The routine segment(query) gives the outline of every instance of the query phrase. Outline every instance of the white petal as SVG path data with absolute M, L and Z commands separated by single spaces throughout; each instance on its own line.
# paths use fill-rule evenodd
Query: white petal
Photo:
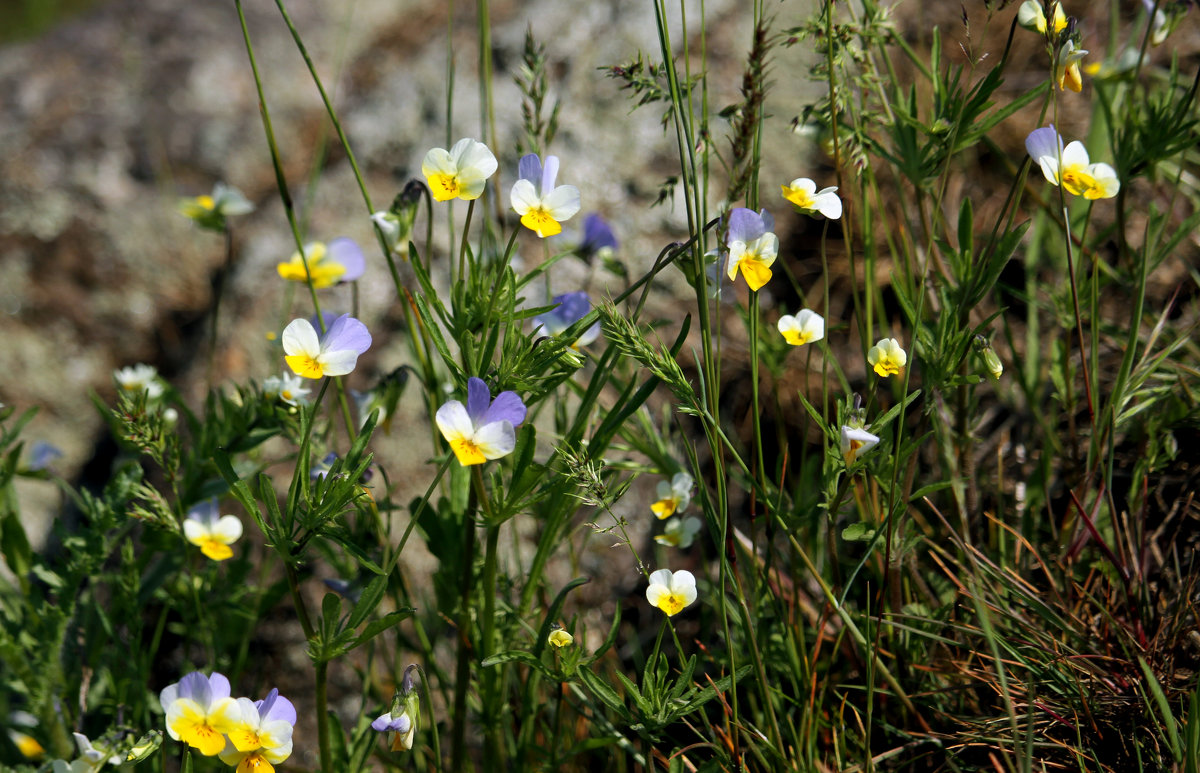
M 652 573 L 648 579 L 651 586 L 658 585 L 668 588 L 671 584 L 672 578 L 672 572 L 668 569 L 661 569 Z
M 316 359 L 322 367 L 323 374 L 327 376 L 340 376 L 349 374 L 354 370 L 359 354 L 356 350 L 348 349 L 321 353 Z
M 543 205 L 555 221 L 562 222 L 577 214 L 581 207 L 580 192 L 575 186 L 569 185 L 555 187 L 543 200 Z
M 228 544 L 238 540 L 242 536 L 243 528 L 241 521 L 235 516 L 231 515 L 224 515 L 217 522 L 212 530 L 212 534 Z
M 301 318 L 292 321 L 284 330 L 282 336 L 282 343 L 285 353 L 290 356 L 304 355 L 315 359 L 320 355 L 320 344 L 318 336 L 312 325 L 306 320 Z
M 522 179 L 513 184 L 510 196 L 511 206 L 518 214 L 523 215 L 529 211 L 541 205 L 541 200 L 533 184 L 527 180 Z
M 431 176 L 435 174 L 455 175 L 458 171 L 454 160 L 449 152 L 442 148 L 432 148 L 426 155 L 422 163 L 422 173 L 426 176 Z
M 842 214 L 843 208 L 841 200 L 835 193 L 823 191 L 815 197 L 815 209 L 828 219 L 839 219 Z
M 449 442 L 465 438 L 469 439 L 473 437 L 475 430 L 465 407 L 461 402 L 455 400 L 448 402 L 440 407 L 435 415 L 435 421 L 444 438 Z
M 1086 167 L 1091 163 L 1086 149 L 1082 143 L 1078 141 L 1071 141 L 1064 149 L 1061 155 L 1062 163 L 1064 167 L 1069 167 L 1077 165 Z
M 191 544 L 197 544 L 209 535 L 208 529 L 198 521 L 193 519 L 184 519 L 182 526 L 185 537 Z
M 499 459 L 511 453 L 515 448 L 516 441 L 515 430 L 510 421 L 503 420 L 484 425 L 475 432 L 474 441 L 476 446 L 486 459 Z

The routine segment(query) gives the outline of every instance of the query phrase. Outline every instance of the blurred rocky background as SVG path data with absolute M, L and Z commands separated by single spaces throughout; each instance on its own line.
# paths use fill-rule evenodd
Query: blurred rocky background
M 0 403 L 41 409 L 25 435 L 62 449 L 54 470 L 71 480 L 93 456 L 105 429 L 89 395 L 112 404 L 114 368 L 149 362 L 198 406 L 207 387 L 272 376 L 283 364 L 268 335 L 308 308 L 276 275 L 275 264 L 294 252 L 262 128 L 255 88 L 234 3 L 179 3 L 172 0 L 98 0 L 89 4 L 3 0 L 8 26 L 0 57 Z M 528 29 L 546 47 L 552 99 L 561 99 L 560 130 L 550 150 L 563 158 L 561 180 L 581 187 L 585 212 L 599 211 L 614 224 L 629 271 L 638 277 L 664 245 L 686 233 L 683 207 L 650 206 L 678 162 L 674 138 L 661 130 L 662 105 L 633 110 L 628 95 L 599 69 L 658 51 L 652 4 L 639 0 L 502 0 L 491 3 L 497 144 L 503 186 L 512 184 L 521 129 L 520 93 L 513 80 Z M 287 7 L 343 120 L 376 208 L 385 208 L 409 178 L 418 176 L 426 149 L 480 133 L 476 4 L 435 0 L 314 0 Z M 285 173 L 308 239 L 356 238 L 373 258 L 359 289 L 359 309 L 377 341 L 355 377 L 357 387 L 403 363 L 407 349 L 390 332 L 400 318 L 385 263 L 378 258 L 364 202 L 308 72 L 274 3 L 251 0 L 244 6 Z M 210 373 L 207 347 L 215 285 L 225 261 L 224 243 L 177 213 L 179 198 L 209 192 L 218 180 L 239 187 L 258 209 L 233 221 L 235 252 L 221 307 L 218 345 Z M 749 15 L 738 0 L 706 1 L 713 105 L 736 102 L 751 35 Z M 788 161 L 775 177 L 801 174 L 800 154 L 813 144 L 793 137 L 786 120 L 802 107 L 798 103 L 774 119 L 769 145 Z M 24 483 L 21 500 L 27 516 L 41 518 L 56 512 L 60 494 L 49 484 Z M 792 51 L 775 84 L 790 93 L 805 87 L 799 51 Z M 587 268 L 565 262 L 552 291 L 576 290 Z M 349 288 L 322 291 L 329 309 L 350 309 Z M 451 125 L 447 130 L 447 58 L 452 53 L 455 76 Z M 700 2 L 688 2 L 693 38 L 699 29 Z M 789 3 L 783 11 L 798 24 L 804 3 Z M 540 259 L 541 246 L 529 241 L 524 251 Z M 591 289 L 603 295 L 603 277 Z

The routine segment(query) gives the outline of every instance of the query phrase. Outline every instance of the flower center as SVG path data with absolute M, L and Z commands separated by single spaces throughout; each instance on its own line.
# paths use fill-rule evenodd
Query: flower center
M 323 366 L 314 358 L 306 354 L 299 355 L 289 355 L 285 356 L 285 360 L 294 373 L 302 377 L 312 379 L 320 379 L 324 373 Z
M 240 762 L 236 768 L 235 773 L 249 773 L 253 771 L 257 773 L 271 773 L 275 770 L 272 764 L 259 754 L 255 753 L 249 755 Z
M 458 460 L 463 466 L 467 466 L 484 463 L 486 458 L 478 446 L 470 438 L 457 438 L 449 442 Z
M 784 196 L 786 200 L 792 203 L 802 210 L 810 210 L 814 208 L 815 204 L 815 199 L 806 190 L 799 188 L 784 188 Z
M 438 201 L 446 201 L 459 197 L 461 188 L 457 176 L 443 173 L 436 173 L 428 177 L 433 198 Z
M 202 540 L 199 545 L 203 554 L 214 561 L 221 561 L 232 557 L 233 552 L 231 547 L 213 537 L 207 537 Z
M 551 215 L 548 211 L 541 207 L 532 208 L 522 216 L 521 223 L 543 238 L 561 233 L 561 226 Z
M 678 506 L 678 501 L 673 497 L 668 497 L 656 502 L 651 505 L 652 512 L 661 520 L 671 516 L 676 510 Z
M 1061 178 L 1063 188 L 1073 195 L 1081 195 L 1084 190 L 1094 187 L 1095 181 L 1093 177 L 1081 166 L 1069 166 L 1064 169 Z
M 684 599 L 680 596 L 674 593 L 668 592 L 659 599 L 658 603 L 658 607 L 669 616 L 673 616 L 682 610 L 685 605 Z
M 761 259 L 757 253 L 752 253 L 745 256 L 739 265 L 743 275 L 748 285 L 752 290 L 757 291 L 769 281 L 772 275 L 772 271 Z

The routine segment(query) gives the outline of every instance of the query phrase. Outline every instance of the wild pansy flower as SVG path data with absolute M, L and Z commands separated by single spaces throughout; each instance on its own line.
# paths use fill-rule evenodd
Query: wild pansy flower
M 589 259 L 594 256 L 610 253 L 616 250 L 619 245 L 610 225 L 597 213 L 593 212 L 585 216 L 582 240 L 576 249 L 584 259 Z
M 428 182 L 433 199 L 440 202 L 454 199 L 473 200 L 482 195 L 486 181 L 499 167 L 494 155 L 486 145 L 469 138 L 462 138 L 448 151 L 439 147 L 429 150 L 422 163 L 422 171 Z
M 526 415 L 526 408 L 519 396 L 513 391 L 500 392 L 493 401 L 489 389 L 481 379 L 472 376 L 468 381 L 468 399 L 465 407 L 461 401 L 452 400 L 439 407 L 434 420 L 462 466 L 469 466 L 500 458 L 515 450 L 516 438 L 515 428 L 523 422 Z
M 272 689 L 263 700 L 253 702 L 247 698 L 238 698 L 236 703 L 241 716 L 235 727 L 228 732 L 228 741 L 219 756 L 226 765 L 236 766 L 237 773 L 249 773 L 253 771 L 272 773 L 274 769 L 273 765 L 283 762 L 290 756 L 293 746 L 292 736 L 298 715 L 292 703 L 280 695 L 277 689 Z
M 770 268 L 778 254 L 778 239 L 772 231 L 773 219 L 765 209 L 760 213 L 744 208 L 736 208 L 730 213 L 727 240 L 728 251 L 727 274 L 730 281 L 735 281 L 739 268 L 751 290 L 757 291 L 769 281 L 772 275 Z
M 246 214 L 254 210 L 253 204 L 236 188 L 219 182 L 214 185 L 212 194 L 183 199 L 179 202 L 178 209 L 180 213 L 196 222 L 201 227 L 217 231 L 226 230 L 226 217 Z
M 419 693 L 414 687 L 412 674 L 417 668 L 416 664 L 411 664 L 406 668 L 400 690 L 394 697 L 390 711 L 381 715 L 371 723 L 371 727 L 378 732 L 391 734 L 389 747 L 391 751 L 406 751 L 412 748 L 419 720 Z
M 1042 0 L 1027 0 L 1018 8 L 1018 22 L 1021 26 L 1045 35 L 1047 31 L 1047 17 L 1044 11 Z M 1053 21 L 1053 36 L 1056 36 L 1066 28 L 1068 21 L 1059 1 L 1055 0 L 1051 4 L 1051 17 Z
M 1078 93 L 1082 91 L 1082 79 L 1080 67 L 1080 62 L 1090 51 L 1077 48 L 1073 40 L 1068 39 L 1059 51 L 1055 79 L 1059 89 L 1064 91 L 1068 89 Z
M 189 510 L 182 524 L 184 535 L 188 542 L 201 548 L 202 554 L 215 561 L 222 561 L 232 557 L 233 552 L 230 546 L 242 536 L 243 526 L 239 519 L 232 515 L 220 515 L 217 500 L 211 499 L 200 503 Z
M 702 528 L 702 521 L 698 518 L 691 515 L 685 518 L 676 517 L 669 519 L 664 527 L 664 533 L 654 537 L 655 541 L 660 545 L 685 549 L 691 546 L 696 536 Z
M 157 372 L 153 366 L 146 364 L 139 364 L 115 370 L 113 375 L 116 382 L 123 391 L 132 396 L 138 392 L 145 392 L 147 400 L 154 400 L 162 396 L 164 389 Z
M 796 315 L 782 315 L 777 324 L 778 329 L 788 343 L 794 346 L 800 346 L 820 340 L 824 337 L 824 318 L 809 309 L 803 309 Z
M 874 369 L 877 375 L 884 377 L 899 374 L 907 362 L 907 355 L 896 339 L 892 338 L 879 340 L 867 353 L 867 361 Z
M 1112 167 L 1103 163 L 1091 164 L 1087 151 L 1081 142 L 1073 141 L 1064 147 L 1054 125 L 1033 130 L 1026 140 L 1026 147 L 1030 156 L 1040 167 L 1047 181 L 1060 186 L 1072 195 L 1081 195 L 1090 200 L 1114 197 L 1119 190 L 1120 184 Z
M 797 178 L 787 185 L 782 186 L 782 194 L 785 199 L 797 207 L 801 213 L 810 215 L 816 212 L 829 219 L 840 219 L 842 212 L 842 203 L 836 192 L 838 187 L 827 187 L 817 192 L 815 181 L 807 178 Z
M 559 336 L 591 311 L 591 305 L 587 293 L 582 290 L 555 296 L 552 302 L 558 305 L 548 312 L 535 316 L 533 320 L 533 336 Z M 572 343 L 572 347 L 577 348 L 591 343 L 597 339 L 600 333 L 600 325 L 599 321 L 588 328 Z
M 316 330 L 307 319 L 295 319 L 283 330 L 282 341 L 286 362 L 295 374 L 308 379 L 319 379 L 325 376 L 339 376 L 348 374 L 354 370 L 358 357 L 370 347 L 372 339 L 365 325 L 346 313 L 335 319 L 329 326 L 324 336 L 318 337 Z
M 674 474 L 670 482 L 664 480 L 659 482 L 656 488 L 656 493 L 658 500 L 651 505 L 652 512 L 661 520 L 686 510 L 690 502 L 692 489 L 694 481 L 691 475 L 685 471 Z
M 880 438 L 859 426 L 842 425 L 841 430 L 841 436 L 840 447 L 847 464 L 852 464 L 860 453 L 864 453 L 878 444 Z
M 27 470 L 32 471 L 40 471 L 45 470 L 55 461 L 63 457 L 63 452 L 54 445 L 44 441 L 35 441 L 32 445 L 30 451 L 30 459 Z
M 354 240 L 344 237 L 338 237 L 327 244 L 320 242 L 312 242 L 305 245 L 303 259 L 299 252 L 294 253 L 288 261 L 277 264 L 277 271 L 282 278 L 292 281 L 307 282 L 311 276 L 313 288 L 320 289 L 329 287 L 341 282 L 347 282 L 359 279 L 365 273 L 365 257 L 360 247 Z M 304 268 L 307 261 L 307 274 Z
M 574 216 L 580 210 L 580 194 L 577 187 L 570 185 L 555 186 L 560 160 L 554 155 L 547 156 L 544 167 L 537 154 L 526 154 L 519 162 L 519 179 L 513 185 L 510 196 L 512 207 L 521 217 L 521 223 L 542 238 L 559 234 L 562 229 L 560 223 Z
M 426 187 L 417 180 L 410 180 L 401 193 L 397 194 L 389 210 L 377 211 L 370 216 L 372 221 L 379 229 L 389 252 L 404 258 L 408 257 L 407 247 L 413 228 L 418 207 Z
M 210 678 L 199 672 L 192 672 L 178 682 L 163 689 L 160 694 L 160 702 L 166 716 L 166 729 L 172 739 L 180 740 L 197 749 L 205 756 L 214 756 L 225 748 L 225 735 L 238 727 L 241 717 L 238 704 L 230 695 L 230 684 L 225 676 L 215 671 Z
M 650 604 L 660 609 L 670 618 L 697 599 L 697 593 L 694 576 L 688 571 L 673 572 L 667 569 L 654 571 L 649 577 L 649 584 L 645 594 Z
M 278 399 L 291 406 L 298 406 L 306 404 L 306 399 L 311 390 L 303 386 L 301 376 L 285 373 L 280 376 L 271 376 L 263 381 L 262 390 L 263 396 L 270 400 Z
M 547 640 L 549 644 L 559 649 L 571 645 L 574 640 L 574 636 L 556 623 L 552 627 Z

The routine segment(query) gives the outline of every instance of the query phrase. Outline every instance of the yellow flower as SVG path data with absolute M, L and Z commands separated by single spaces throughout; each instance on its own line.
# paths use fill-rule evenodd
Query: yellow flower
M 692 477 L 687 472 L 681 472 L 674 475 L 669 483 L 665 480 L 658 483 L 656 491 L 658 500 L 651 505 L 652 512 L 661 520 L 669 517 L 677 512 L 681 513 L 688 507 L 691 497 L 691 492 L 694 482 Z
M 1063 46 L 1058 55 L 1058 63 L 1055 77 L 1059 90 L 1065 90 L 1069 89 L 1077 93 L 1082 90 L 1082 78 L 1080 68 L 1080 62 L 1090 51 L 1076 48 L 1073 41 L 1068 40 Z
M 1047 18 L 1044 12 L 1041 0 L 1027 0 L 1019 7 L 1018 16 L 1018 23 L 1025 28 L 1033 30 L 1045 35 L 1047 30 Z M 1051 16 L 1053 20 L 1053 34 L 1055 37 L 1067 27 L 1067 18 L 1058 0 L 1054 0 L 1051 6 Z
M 646 592 L 647 600 L 654 606 L 660 609 L 670 618 L 697 599 L 697 593 L 694 576 L 688 571 L 671 572 L 665 568 L 652 573 L 649 577 L 649 584 Z
M 429 150 L 422 163 L 422 172 L 427 178 L 432 196 L 437 201 L 447 201 L 457 198 L 472 200 L 482 195 L 486 181 L 497 170 L 498 164 L 494 155 L 486 145 L 469 138 L 462 138 L 448 151 L 439 147 Z
M 574 639 L 573 635 L 560 627 L 555 626 L 548 636 L 548 643 L 557 648 L 561 648 L 573 644 Z
M 896 339 L 892 338 L 881 339 L 868 351 L 867 359 L 879 376 L 886 377 L 899 374 L 907 362 L 906 354 Z
M 283 278 L 290 281 L 307 282 L 311 276 L 313 288 L 320 289 L 330 287 L 341 282 L 355 281 L 365 273 L 365 258 L 360 247 L 352 239 L 342 237 L 332 240 L 328 245 L 321 242 L 312 242 L 305 245 L 303 259 L 299 252 L 294 253 L 287 262 L 277 263 L 277 272 Z M 307 274 L 305 267 L 307 262 Z
M 730 214 L 727 241 L 728 251 L 727 275 L 731 282 L 736 279 L 739 269 L 751 290 L 757 291 L 769 281 L 772 275 L 770 268 L 777 256 L 778 239 L 772 231 L 773 219 L 764 209 L 760 214 L 746 208 L 735 208 Z
M 836 193 L 837 187 L 827 187 L 817 192 L 815 182 L 807 178 L 797 178 L 787 185 L 781 186 L 783 197 L 798 208 L 800 212 L 811 215 L 816 212 L 829 219 L 840 219 L 842 212 L 842 202 Z
M 782 315 L 777 324 L 778 329 L 789 345 L 800 346 L 820 340 L 824 337 L 824 320 L 821 316 L 810 310 L 804 309 L 794 316 L 790 315 Z
M 161 692 L 160 701 L 166 716 L 167 733 L 175 740 L 180 740 L 197 749 L 205 756 L 215 756 L 225 748 L 226 743 L 225 734 L 236 729 L 241 718 L 239 707 L 236 701 L 230 697 L 230 685 L 227 677 L 215 672 L 209 678 L 198 672 L 193 672 L 184 677 L 180 682 L 170 685 Z
M 222 561 L 232 557 L 233 551 L 230 546 L 240 538 L 243 528 L 239 519 L 232 515 L 220 516 L 216 500 L 212 499 L 201 503 L 191 509 L 183 523 L 183 531 L 188 542 L 200 547 L 203 554 L 214 561 Z

